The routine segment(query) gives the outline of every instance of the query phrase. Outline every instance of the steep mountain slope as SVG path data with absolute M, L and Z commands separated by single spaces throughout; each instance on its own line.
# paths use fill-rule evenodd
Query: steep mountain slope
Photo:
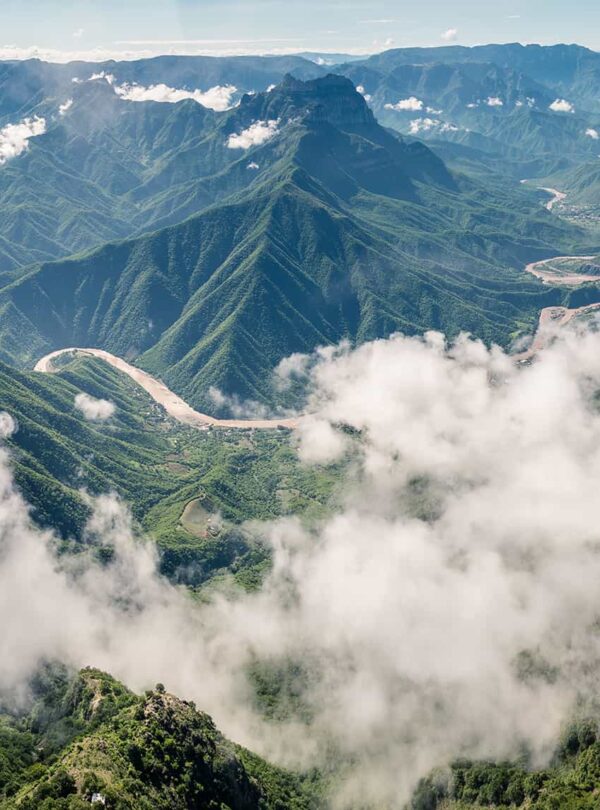
M 74 677 L 56 668 L 43 671 L 34 684 L 37 699 L 29 715 L 3 718 L 4 736 L 0 736 L 0 758 L 10 757 L 11 771 L 7 778 L 0 770 L 0 807 L 28 810 L 69 808 L 79 810 L 94 802 L 109 808 L 135 808 L 139 810 L 185 810 L 192 807 L 212 809 L 263 810 L 317 808 L 323 806 L 317 787 L 307 779 L 278 769 L 222 737 L 209 717 L 191 704 L 165 692 L 161 684 L 140 698 L 109 676 L 95 669 L 85 669 Z
M 37 110 L 47 123 L 47 133 L 31 139 L 28 151 L 0 168 L 0 209 L 3 215 L 5 245 L 16 244 L 19 250 L 10 252 L 0 246 L 0 270 L 9 273 L 35 261 L 61 256 L 151 227 L 154 221 L 178 206 L 174 200 L 163 200 L 164 193 L 181 183 L 186 187 L 235 159 L 236 154 L 223 148 L 215 161 L 203 142 L 216 122 L 217 115 L 190 99 L 174 104 L 153 102 L 135 103 L 120 99 L 105 80 L 97 80 L 73 87 L 71 91 L 71 107 L 62 115 L 58 114 L 56 102 L 44 101 Z M 187 214 L 195 212 L 214 200 L 217 191 L 194 185 L 193 194 L 187 202 Z
M 310 519 L 325 513 L 335 483 L 335 471 L 303 467 L 291 449 L 287 432 L 201 431 L 172 422 L 141 388 L 100 360 L 65 357 L 58 374 L 22 373 L 0 363 L 0 411 L 9 412 L 19 428 L 4 444 L 10 452 L 10 465 L 16 483 L 31 508 L 31 516 L 37 525 L 54 530 L 64 550 L 80 551 L 91 509 L 88 496 L 119 494 L 131 509 L 136 527 L 157 544 L 163 573 L 194 587 L 231 570 L 242 585 L 255 585 L 268 563 L 269 552 L 238 529 L 245 520 L 269 519 L 294 512 Z M 114 406 L 114 414 L 106 421 L 88 419 L 76 403 L 80 395 L 107 398 Z M 210 534 L 207 521 L 218 515 L 221 531 Z
M 301 76 L 316 76 L 324 71 L 312 63 L 295 57 L 259 58 L 160 57 L 156 59 L 124 63 L 51 65 L 34 60 L 22 63 L 0 63 L 0 128 L 43 119 L 46 132 L 30 139 L 26 151 L 0 164 L 0 209 L 4 224 L 0 250 L 0 278 L 6 278 L 28 264 L 63 256 L 113 239 L 151 229 L 160 220 L 179 221 L 216 200 L 222 190 L 218 181 L 206 187 L 197 181 L 214 174 L 240 155 L 220 145 L 216 152 L 204 142 L 217 125 L 219 114 L 214 111 L 234 106 L 246 90 L 265 89 L 293 69 Z M 159 86 L 158 98 L 171 98 L 170 82 L 178 93 L 197 93 L 176 103 L 129 101 L 124 89 Z
M 0 348 L 6 361 L 30 363 L 45 351 L 70 345 L 94 345 L 131 358 L 158 375 L 193 404 L 214 408 L 209 386 L 263 401 L 274 401 L 269 372 L 282 357 L 346 338 L 362 342 L 400 329 L 411 333 L 439 327 L 451 335 L 465 328 L 485 338 L 508 343 L 517 329 L 532 327 L 539 307 L 555 302 L 557 294 L 523 275 L 524 261 L 570 249 L 581 234 L 550 217 L 526 191 L 489 190 L 451 172 L 422 144 L 404 142 L 379 126 L 365 102 L 347 79 L 332 76 L 306 83 L 290 78 L 272 92 L 244 97 L 239 107 L 220 116 L 203 144 L 213 166 L 226 166 L 217 174 L 219 187 L 231 191 L 228 198 L 186 221 L 140 238 L 110 245 L 87 255 L 41 266 L 0 292 L 0 306 L 5 314 Z M 265 121 L 277 122 L 269 139 L 231 158 L 226 139 Z M 26 331 L 31 335 L 27 348 L 18 337 Z

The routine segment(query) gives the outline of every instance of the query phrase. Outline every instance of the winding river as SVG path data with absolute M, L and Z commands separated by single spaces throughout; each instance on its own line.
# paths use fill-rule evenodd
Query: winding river
M 58 350 L 44 356 L 35 364 L 34 372 L 51 373 L 57 370 L 53 362 L 62 355 L 72 353 L 97 357 L 128 376 L 141 387 L 175 420 L 200 429 L 219 428 L 246 429 L 251 428 L 259 429 L 296 428 L 298 419 L 279 419 L 221 420 L 195 410 L 182 399 L 171 391 L 164 383 L 137 367 L 131 365 L 121 358 L 101 349 L 72 347 Z
M 58 350 L 48 354 L 40 359 L 34 367 L 35 372 L 50 373 L 56 371 L 54 360 L 65 354 L 75 353 L 99 358 L 128 376 L 141 387 L 176 420 L 200 429 L 219 428 L 246 429 L 250 428 L 259 429 L 296 428 L 299 419 L 244 419 L 221 420 L 195 410 L 180 397 L 175 394 L 162 382 L 141 369 L 130 364 L 121 358 L 101 349 L 72 347 Z M 574 309 L 558 306 L 548 307 L 541 310 L 537 330 L 531 345 L 526 351 L 513 356 L 517 362 L 526 362 L 546 346 L 556 327 L 563 327 L 578 315 L 600 309 L 600 302 Z M 559 256 L 527 264 L 525 271 L 537 277 L 546 284 L 575 286 L 590 281 L 600 281 L 600 276 L 570 273 L 561 276 L 543 268 L 553 262 L 573 260 L 590 261 L 594 256 Z M 550 210 L 552 205 L 566 195 L 553 189 L 547 189 L 558 196 L 547 206 Z

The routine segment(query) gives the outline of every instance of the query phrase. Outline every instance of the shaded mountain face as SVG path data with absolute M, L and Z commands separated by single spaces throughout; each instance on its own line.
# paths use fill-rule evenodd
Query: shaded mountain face
M 28 365 L 48 350 L 73 345 L 102 347 L 138 362 L 195 405 L 215 411 L 210 388 L 271 404 L 280 396 L 272 385 L 271 370 L 283 357 L 344 339 L 359 342 L 401 330 L 412 333 L 438 327 L 452 336 L 462 329 L 507 344 L 520 329 L 532 329 L 539 307 L 556 301 L 557 294 L 522 273 L 524 262 L 569 249 L 580 234 L 549 215 L 527 191 L 485 187 L 452 172 L 422 142 L 409 143 L 378 124 L 363 97 L 345 77 L 329 76 L 304 83 L 289 76 L 270 92 L 244 96 L 236 108 L 222 113 L 203 110 L 190 101 L 172 105 L 130 103 L 115 96 L 107 82 L 83 86 L 63 122 L 33 143 L 28 154 L 7 166 L 15 172 L 42 160 L 58 160 L 52 146 L 60 152 L 63 167 L 73 158 L 87 172 L 99 172 L 99 159 L 87 159 L 89 144 L 107 159 L 106 174 L 120 183 L 119 221 L 130 227 L 146 218 L 158 230 L 63 261 L 41 263 L 0 291 L 3 326 L 0 345 L 3 360 Z M 138 165 L 146 171 L 144 182 L 134 185 Z

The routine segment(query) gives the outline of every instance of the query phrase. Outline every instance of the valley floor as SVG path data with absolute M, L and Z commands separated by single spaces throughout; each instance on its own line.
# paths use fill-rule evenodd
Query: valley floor
M 237 429 L 260 429 L 293 428 L 297 426 L 297 419 L 284 418 L 278 419 L 245 419 L 221 420 L 195 410 L 181 398 L 175 394 L 163 383 L 144 371 L 128 363 L 124 360 L 104 350 L 91 348 L 75 348 L 71 347 L 55 351 L 41 358 L 36 364 L 34 370 L 37 372 L 50 373 L 54 371 L 53 361 L 64 355 L 79 354 L 98 357 L 128 376 L 145 390 L 154 400 L 164 408 L 168 415 L 180 422 L 202 429 L 211 427 Z

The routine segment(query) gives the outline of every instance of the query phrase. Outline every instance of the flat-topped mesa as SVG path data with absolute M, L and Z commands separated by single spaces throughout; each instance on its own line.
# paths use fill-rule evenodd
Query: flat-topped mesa
M 365 126 L 371 126 L 376 123 L 374 116 L 363 97 L 348 78 L 332 74 L 317 79 L 304 82 L 288 74 L 279 85 L 270 92 L 253 96 L 244 96 L 240 104 L 262 108 L 261 117 L 279 118 L 285 121 L 299 117 L 310 122 L 325 122 L 341 128 L 351 128 Z

